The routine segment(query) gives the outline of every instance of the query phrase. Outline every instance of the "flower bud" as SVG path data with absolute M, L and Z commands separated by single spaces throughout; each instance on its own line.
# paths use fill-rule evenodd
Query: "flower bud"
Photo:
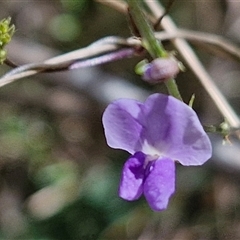
M 10 24 L 11 20 L 10 16 L 9 18 L 1 20 L 0 23 L 0 45 L 1 47 L 5 45 L 10 42 L 12 36 L 15 30 L 15 26 Z
M 7 53 L 5 49 L 4 50 L 5 45 L 9 43 L 13 34 L 15 30 L 15 26 L 10 24 L 11 19 L 10 17 L 5 19 L 4 19 L 0 21 L 0 64 L 1 64 L 5 61 Z
M 175 58 L 171 57 L 172 58 L 160 58 L 154 59 L 151 63 L 147 64 L 146 63 L 145 69 L 142 76 L 143 80 L 144 80 L 150 83 L 155 83 L 162 82 L 168 79 L 173 78 L 179 73 L 179 67 L 178 62 Z
M 5 61 L 7 53 L 6 54 L 6 50 L 2 49 L 0 49 L 0 64 L 1 64 Z

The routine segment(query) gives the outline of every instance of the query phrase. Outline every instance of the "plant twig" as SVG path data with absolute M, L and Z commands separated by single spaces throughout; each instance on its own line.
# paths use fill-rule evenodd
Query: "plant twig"
M 176 0 L 168 0 L 167 7 L 166 5 L 165 10 L 164 12 L 154 24 L 154 29 L 157 30 L 159 25 L 160 25 L 161 22 L 164 17 L 168 14 L 169 14 L 169 12 L 172 6 L 175 1 Z
M 136 0 L 127 0 L 129 7 L 130 13 L 138 29 L 142 39 L 142 44 L 147 50 L 152 57 L 153 58 L 163 58 L 168 57 L 168 53 L 164 48 L 162 44 L 156 38 L 152 27 L 146 19 L 141 9 L 138 1 Z M 164 82 L 168 90 L 168 93 L 178 99 L 182 101 L 182 98 L 175 80 L 174 78 L 170 78 L 164 81 Z
M 106 37 L 95 42 L 89 46 L 66 54 L 61 55 L 52 59 L 46 60 L 45 62 L 25 64 L 12 70 L 5 75 L 0 79 L 0 87 L 19 79 L 36 74 L 41 72 L 58 71 L 68 68 L 71 64 L 82 60 L 81 64 L 78 65 L 83 67 L 85 59 L 93 58 L 98 55 L 102 55 L 106 59 L 109 52 L 114 51 L 118 51 L 115 49 L 123 49 L 119 47 L 122 46 L 123 48 L 128 47 L 128 49 L 137 49 L 141 46 L 141 42 L 139 39 L 131 38 L 126 39 L 119 37 L 110 37 Z M 194 31 L 184 30 L 179 29 L 173 33 L 164 32 L 164 31 L 155 33 L 156 38 L 163 41 L 178 38 L 185 38 L 191 41 L 199 43 L 205 42 L 207 44 L 211 44 L 218 47 L 226 52 L 231 56 L 235 58 L 240 62 L 240 49 L 236 46 L 222 37 L 212 34 L 206 33 L 202 33 Z M 15 63 L 12 67 L 16 67 Z M 94 46 L 95 51 L 92 50 Z M 107 54 L 104 56 L 105 52 Z
M 215 34 L 206 33 L 202 32 L 189 30 L 182 29 L 178 29 L 174 32 L 169 32 L 165 31 L 157 32 L 155 34 L 156 38 L 157 38 L 163 41 L 166 40 L 171 40 L 178 38 L 182 38 L 188 40 L 192 43 L 197 45 L 200 44 L 204 44 L 202 43 L 215 46 L 220 49 L 219 50 L 223 51 L 228 55 L 236 60 L 240 62 L 240 48 L 227 39 Z M 215 52 L 214 49 L 213 52 Z
M 36 63 L 23 65 L 16 69 L 14 69 L 1 78 L 0 79 L 0 87 L 1 87 L 14 81 L 22 78 L 37 74 L 37 73 L 44 72 L 44 70 L 55 69 L 61 69 L 68 66 L 72 63 L 81 59 L 84 59 L 96 56 L 117 50 L 122 46 L 129 47 L 134 46 L 136 40 L 129 41 L 123 38 L 117 37 L 106 37 L 106 38 L 99 40 L 93 44 L 89 45 L 88 47 L 84 48 L 68 53 L 49 59 L 41 63 Z
M 236 60 L 240 62 L 240 48 L 232 43 L 232 42 L 221 36 L 214 34 L 196 31 L 177 28 L 176 29 L 176 25 L 174 31 L 170 31 L 168 30 L 166 31 L 156 32 L 155 35 L 158 39 L 162 41 L 167 40 L 178 38 L 183 38 L 190 41 L 194 44 L 195 43 L 203 43 L 210 44 L 216 46 L 220 48 L 220 50 L 225 52 Z M 126 15 L 128 13 L 127 9 L 127 5 L 125 1 L 119 0 L 111 1 L 113 0 L 95 0 L 95 1 L 105 5 L 109 6 Z M 156 21 L 156 17 L 155 17 L 144 12 L 145 15 L 149 21 L 153 24 L 159 24 L 159 18 L 157 23 Z M 172 5 L 174 1 L 170 0 L 170 5 Z M 165 12 L 164 10 L 162 16 L 166 17 L 165 16 Z M 213 50 L 213 52 L 217 52 L 215 51 Z
M 6 58 L 4 62 L 4 64 L 5 64 L 13 68 L 15 68 L 19 66 L 10 60 L 11 59 Z
M 126 47 L 132 47 L 136 49 L 141 46 L 141 41 L 137 39 L 133 38 L 125 39 L 118 37 L 106 37 L 95 42 L 88 47 L 78 50 L 74 51 L 70 53 L 59 56 L 53 59 L 46 60 L 45 62 L 39 63 L 27 64 L 19 67 L 9 72 L 4 76 L 0 80 L 0 86 L 3 86 L 15 80 L 19 79 L 36 74 L 40 72 L 53 71 L 59 71 L 67 67 L 71 63 L 89 58 L 92 58 L 97 55 L 103 55 L 107 52 L 113 51 L 119 48 L 119 46 Z M 240 62 L 240 51 L 238 47 L 229 42 L 217 35 L 196 32 L 184 30 L 179 30 L 173 33 L 163 32 L 158 32 L 154 35 L 160 40 L 166 40 L 173 39 L 177 37 L 181 37 L 201 43 L 203 41 L 207 43 L 210 43 L 226 51 L 231 55 L 237 58 Z M 95 52 L 91 50 L 94 46 Z M 103 44 L 105 46 L 102 48 Z

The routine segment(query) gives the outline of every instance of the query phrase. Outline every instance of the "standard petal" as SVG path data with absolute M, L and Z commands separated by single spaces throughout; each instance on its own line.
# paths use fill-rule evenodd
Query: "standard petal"
M 146 101 L 142 109 L 145 121 L 143 125 L 145 130 L 142 133 L 146 139 L 147 145 L 154 148 L 147 148 L 146 146 L 147 151 L 142 150 L 146 154 L 153 154 L 147 150 L 157 149 L 159 153 L 172 159 L 177 160 L 184 165 L 201 165 L 211 157 L 212 153 L 211 143 L 200 122 L 194 110 L 187 105 L 173 97 L 161 94 L 152 94 Z
M 158 211 L 166 209 L 169 201 L 169 199 L 174 192 L 175 190 L 175 165 L 174 161 L 168 158 L 163 158 L 152 162 L 150 166 L 148 175 L 145 180 L 143 189 L 145 197 L 150 206 L 153 210 Z
M 144 174 L 144 166 L 145 156 L 146 155 L 141 152 L 137 152 L 128 159 L 124 165 L 121 178 L 119 190 L 119 196 L 124 199 L 129 201 L 138 199 L 142 194 Z
M 110 104 L 106 109 L 103 115 L 103 123 L 106 139 L 109 146 L 113 148 L 122 149 L 127 151 L 132 154 L 136 152 L 141 150 L 140 136 L 142 131 L 142 126 L 138 120 L 141 118 L 141 103 L 137 101 L 130 99 L 119 99 Z

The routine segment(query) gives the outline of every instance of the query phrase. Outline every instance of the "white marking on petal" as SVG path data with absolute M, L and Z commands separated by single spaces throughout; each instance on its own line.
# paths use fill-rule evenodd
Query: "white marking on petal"
M 162 153 L 157 149 L 153 146 L 149 144 L 145 139 L 142 146 L 142 150 L 141 151 L 147 155 L 153 156 L 157 155 L 158 156 L 162 156 Z

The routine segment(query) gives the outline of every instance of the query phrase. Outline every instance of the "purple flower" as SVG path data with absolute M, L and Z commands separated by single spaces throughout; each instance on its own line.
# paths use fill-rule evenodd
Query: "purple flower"
M 156 211 L 166 209 L 170 196 L 175 192 L 175 160 L 179 161 L 183 165 L 201 165 L 211 157 L 212 150 L 210 141 L 201 124 L 195 112 L 187 105 L 173 97 L 161 94 L 153 94 L 143 103 L 130 99 L 119 99 L 110 104 L 106 109 L 103 115 L 103 124 L 108 145 L 113 148 L 127 150 L 131 155 L 124 165 L 119 190 L 119 194 L 123 199 L 131 201 L 139 198 L 143 193 L 151 208 Z

